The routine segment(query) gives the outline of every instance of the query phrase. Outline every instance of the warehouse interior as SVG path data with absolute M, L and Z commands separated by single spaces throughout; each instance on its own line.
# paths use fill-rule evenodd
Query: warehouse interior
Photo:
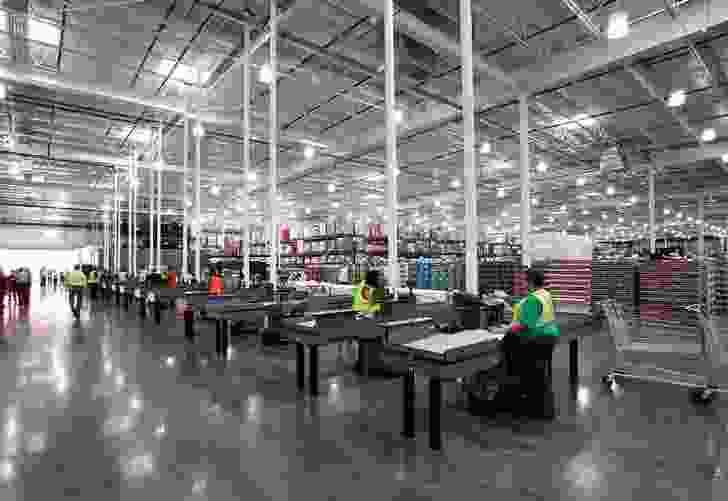
M 503 499 L 632 499 L 642 495 L 681 499 L 725 499 L 728 488 L 727 336 L 728 288 L 728 2 L 717 0 L 244 0 L 1 0 L 0 5 L 0 341 L 5 436 L 0 438 L 0 500 L 63 499 L 294 499 L 302 492 L 314 499 L 441 499 L 454 493 Z M 553 412 L 537 418 L 495 408 L 491 393 L 503 393 L 511 361 L 504 343 L 522 326 L 535 289 L 547 290 L 548 300 L 540 299 L 539 322 L 561 327 L 547 358 L 520 363 L 522 382 L 539 370 Z M 379 276 L 377 304 L 368 295 L 370 276 Z

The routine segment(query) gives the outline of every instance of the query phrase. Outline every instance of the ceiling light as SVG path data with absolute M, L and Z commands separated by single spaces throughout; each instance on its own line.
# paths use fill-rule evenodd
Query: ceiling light
M 606 190 L 606 194 L 609 196 L 613 196 L 615 193 L 615 189 L 612 185 L 608 186 Z
M 602 217 L 603 220 L 607 220 L 608 219 L 608 215 L 606 213 L 602 213 L 601 217 Z
M 481 144 L 480 151 L 481 154 L 488 154 L 492 152 L 492 146 L 490 142 L 486 141 Z
M 310 215 L 311 211 L 311 209 L 310 208 L 306 208 L 305 211 L 306 215 Z
M 676 216 L 678 219 L 682 219 L 683 218 L 683 214 L 682 212 L 678 212 L 676 215 Z
M 728 153 L 726 153 L 722 155 L 722 160 L 724 163 L 728 163 Z
M 333 193 L 336 191 L 336 187 L 334 183 L 329 183 L 327 189 L 329 193 Z
M 560 210 L 562 212 L 566 212 L 567 210 L 567 206 L 565 205 L 561 205 Z
M 394 111 L 394 120 L 396 124 L 401 124 L 404 120 L 404 111 L 398 109 Z
M 584 186 L 586 183 L 586 179 L 583 177 L 578 177 L 576 181 L 577 186 Z
M 451 185 L 452 188 L 459 188 L 461 184 L 459 179 L 456 178 L 452 180 Z
M 56 230 L 51 230 L 53 229 L 44 231 L 44 236 L 47 238 L 56 238 L 58 235 L 58 231 Z
M 548 164 L 544 161 L 542 160 L 541 162 L 540 160 L 536 166 L 536 170 L 539 172 L 543 173 L 547 171 L 548 169 Z
M 701 140 L 704 142 L 710 142 L 714 141 L 717 137 L 717 134 L 714 128 L 709 128 L 702 131 L 701 136 Z
M 617 221 L 619 222 L 617 223 L 622 223 L 624 222 L 624 218 L 623 217 L 619 217 Z
M 579 114 L 574 118 L 580 126 L 585 127 L 587 128 L 592 127 L 596 124 L 596 119 L 593 118 L 586 114 Z
M 255 183 L 257 180 L 257 174 L 253 171 L 249 171 L 247 175 L 247 180 L 248 182 Z
M 506 211 L 502 211 L 501 213 L 501 217 L 506 218 L 508 217 L 508 212 Z
M 531 200 L 533 206 L 538 206 L 539 202 L 539 199 L 537 197 L 533 197 Z
M 439 200 L 435 200 L 434 202 L 434 206 L 436 207 L 440 207 L 441 206 L 441 202 Z
M 504 198 L 505 196 L 505 189 L 503 188 L 499 188 L 497 191 L 497 197 L 500 198 Z
M 187 199 L 186 201 L 185 199 L 185 204 L 187 208 L 191 208 L 192 206 L 193 205 L 191 200 Z
M 2 100 L 6 99 L 7 95 L 7 88 L 5 84 L 1 83 L 0 84 L 0 100 Z
M 669 215 L 671 212 L 669 208 L 665 208 L 663 212 L 665 216 L 666 215 Z
M 338 202 L 332 202 L 331 206 L 336 209 L 340 207 L 340 203 Z
M 382 180 L 385 178 L 385 174 L 378 173 L 364 178 L 365 181 L 372 182 L 377 182 Z
M 260 82 L 264 84 L 269 85 L 273 82 L 274 77 L 272 68 L 268 63 L 264 63 L 260 68 L 258 77 Z
M 608 39 L 619 39 L 627 37 L 630 31 L 629 14 L 626 10 L 619 9 L 609 15 L 606 33 Z
M 39 183 L 41 184 L 45 182 L 45 177 L 41 175 L 34 175 L 33 177 L 32 175 L 31 181 L 34 183 Z
M 313 146 L 307 145 L 304 149 L 304 157 L 308 160 L 310 160 L 314 158 L 316 154 L 316 150 Z
M 210 193 L 214 196 L 218 196 L 220 193 L 220 187 L 216 185 L 213 185 L 210 189 Z
M 635 204 L 638 202 L 638 197 L 634 195 L 630 197 L 630 203 L 634 205 Z
M 193 129 L 193 133 L 195 137 L 203 137 L 205 134 L 205 130 L 201 123 L 197 123 Z
M 684 105 L 686 100 L 686 94 L 685 90 L 681 89 L 680 90 L 676 90 L 671 93 L 668 99 L 667 103 L 669 107 L 680 107 Z
M 589 215 L 590 213 L 590 211 L 586 209 L 583 209 L 582 211 L 582 215 Z

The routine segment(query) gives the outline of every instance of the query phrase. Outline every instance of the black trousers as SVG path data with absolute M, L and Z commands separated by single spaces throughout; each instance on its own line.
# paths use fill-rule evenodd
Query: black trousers
M 79 313 L 82 307 L 83 297 L 83 288 L 77 287 L 72 287 L 69 292 L 69 300 L 72 311 L 77 314 Z
M 509 332 L 503 339 L 501 345 L 507 377 L 507 383 L 504 389 L 513 405 L 524 405 L 529 413 L 549 415 L 553 414 L 553 394 L 549 367 L 557 339 L 550 336 L 520 336 Z

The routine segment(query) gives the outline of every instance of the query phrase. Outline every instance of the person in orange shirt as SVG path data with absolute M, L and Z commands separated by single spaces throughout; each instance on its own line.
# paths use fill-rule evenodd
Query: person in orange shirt
M 218 263 L 212 273 L 209 280 L 208 285 L 208 293 L 211 295 L 222 295 L 224 290 L 223 271 L 222 264 Z

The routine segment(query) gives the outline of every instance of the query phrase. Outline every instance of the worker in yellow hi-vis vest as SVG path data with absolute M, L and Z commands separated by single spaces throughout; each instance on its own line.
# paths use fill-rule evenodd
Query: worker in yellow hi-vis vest
M 545 278 L 543 272 L 531 268 L 527 273 L 529 293 L 514 309 L 513 322 L 502 343 L 502 348 L 508 375 L 517 382 L 510 386 L 506 399 L 499 402 L 507 406 L 509 410 L 540 418 L 552 418 L 554 414 L 554 404 L 551 386 L 550 367 L 552 354 L 560 333 L 556 320 L 553 301 L 550 293 L 545 287 Z
M 365 280 L 356 285 L 352 292 L 352 309 L 363 314 L 372 315 L 382 312 L 383 302 L 383 290 L 381 286 L 379 272 L 372 270 L 367 272 Z
M 78 319 L 82 305 L 83 288 L 84 290 L 87 286 L 87 280 L 85 275 L 81 270 L 80 265 L 75 265 L 74 270 L 69 273 L 68 274 L 67 282 L 70 289 L 69 293 L 70 303 L 72 311 Z

